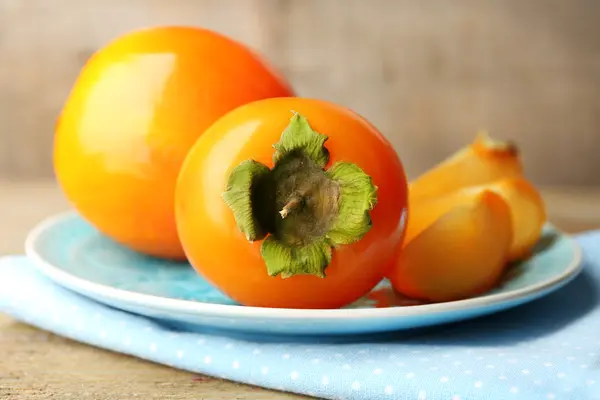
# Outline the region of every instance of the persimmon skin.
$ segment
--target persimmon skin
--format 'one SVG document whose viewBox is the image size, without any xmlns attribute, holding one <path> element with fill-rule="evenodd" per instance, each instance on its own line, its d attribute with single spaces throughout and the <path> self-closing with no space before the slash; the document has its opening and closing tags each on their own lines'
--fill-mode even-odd
<svg viewBox="0 0 600 400">
<path fill-rule="evenodd" d="M 56 124 L 54 151 L 54 164 L 56 177 L 67 198 L 82 217 L 107 236 L 133 250 L 156 257 L 175 259 L 186 258 L 177 234 L 174 212 L 174 190 L 179 169 L 189 149 L 200 135 L 219 117 L 242 104 L 265 98 L 294 96 L 289 84 L 247 47 L 222 35 L 201 28 L 178 26 L 164 26 L 135 31 L 119 37 L 95 53 L 81 71 Z"/>
<path fill-rule="evenodd" d="M 344 107 L 324 101 L 301 98 L 279 98 L 254 102 L 238 108 L 224 116 L 209 128 L 190 150 L 179 175 L 176 192 L 176 215 L 178 231 L 188 259 L 194 268 L 210 282 L 239 303 L 251 306 L 285 308 L 339 308 L 356 300 L 367 293 L 382 279 L 401 248 L 406 222 L 407 186 L 405 173 L 401 162 L 391 145 L 377 129 L 362 117 Z M 352 244 L 334 248 L 332 261 L 325 271 L 325 278 L 308 275 L 298 275 L 285 279 L 269 276 L 260 252 L 261 241 L 250 243 L 237 227 L 233 214 L 222 199 L 231 170 L 245 160 L 252 159 L 272 168 L 273 144 L 278 142 L 292 115 L 292 110 L 305 116 L 314 130 L 329 137 L 325 145 L 331 154 L 326 169 L 339 160 L 355 163 L 369 175 L 378 189 L 377 204 L 371 212 L 372 227 L 362 239 Z"/>
</svg>

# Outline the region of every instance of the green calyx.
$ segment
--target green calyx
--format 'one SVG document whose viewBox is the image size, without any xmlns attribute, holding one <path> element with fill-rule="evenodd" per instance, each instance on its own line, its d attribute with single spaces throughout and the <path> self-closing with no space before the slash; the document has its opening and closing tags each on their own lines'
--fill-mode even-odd
<svg viewBox="0 0 600 400">
<path fill-rule="evenodd" d="M 289 124 L 283 132 L 279 142 L 274 144 L 273 169 L 253 160 L 244 161 L 231 171 L 223 199 L 233 212 L 238 228 L 250 242 L 262 240 L 261 251 L 269 275 L 287 278 L 297 275 L 313 275 L 324 279 L 327 266 L 331 263 L 333 247 L 350 244 L 360 240 L 371 228 L 370 212 L 377 203 L 377 188 L 372 182 L 371 178 L 356 165 L 348 162 L 337 162 L 328 169 L 329 153 L 325 146 L 328 137 L 313 130 L 307 119 L 295 112 Z"/>
</svg>

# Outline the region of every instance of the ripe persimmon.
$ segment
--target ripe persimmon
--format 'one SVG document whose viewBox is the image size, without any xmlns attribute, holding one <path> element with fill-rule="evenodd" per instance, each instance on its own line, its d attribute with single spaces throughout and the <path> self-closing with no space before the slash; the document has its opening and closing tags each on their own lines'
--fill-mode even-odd
<svg viewBox="0 0 600 400">
<path fill-rule="evenodd" d="M 176 259 L 185 257 L 177 236 L 174 214 L 174 195 L 176 179 L 183 159 L 194 142 L 215 120 L 232 109 L 249 102 L 265 98 L 293 96 L 292 88 L 263 60 L 247 47 L 221 34 L 195 27 L 166 26 L 144 29 L 122 35 L 95 53 L 82 69 L 66 102 L 56 125 L 54 156 L 55 173 L 62 190 L 78 212 L 101 232 L 123 245 L 147 255 Z"/>
<path fill-rule="evenodd" d="M 416 299 L 437 302 L 458 300 L 482 294 L 492 289 L 499 281 L 504 271 L 512 239 L 511 211 L 508 204 L 500 194 L 484 189 L 465 201 L 456 203 L 405 245 L 389 276 L 393 288 L 401 294 Z"/>
<path fill-rule="evenodd" d="M 362 117 L 344 107 L 325 101 L 301 98 L 280 98 L 257 101 L 240 107 L 221 118 L 206 131 L 189 152 L 180 172 L 176 190 L 176 216 L 179 235 L 190 263 L 204 278 L 243 305 L 284 308 L 337 308 L 351 303 L 370 291 L 382 279 L 397 257 L 404 237 L 407 199 L 407 183 L 402 163 L 391 145 L 377 129 Z"/>
<path fill-rule="evenodd" d="M 425 172 L 409 183 L 409 204 L 444 195 L 465 187 L 485 184 L 502 179 L 523 176 L 524 172 L 522 163 L 517 146 L 512 142 L 495 140 L 485 131 L 481 131 L 469 145 L 460 149 Z"/>
<path fill-rule="evenodd" d="M 444 214 L 460 204 L 470 203 L 484 192 L 491 191 L 502 196 L 509 206 L 511 211 L 513 234 L 511 247 L 508 254 L 508 261 L 517 261 L 529 257 L 533 249 L 541 237 L 543 228 L 547 220 L 545 204 L 539 191 L 530 181 L 523 176 L 508 178 L 481 185 L 462 188 L 450 193 L 433 198 L 417 200 L 410 205 L 410 217 L 404 241 L 404 246 L 408 245 L 412 240 Z"/>
</svg>

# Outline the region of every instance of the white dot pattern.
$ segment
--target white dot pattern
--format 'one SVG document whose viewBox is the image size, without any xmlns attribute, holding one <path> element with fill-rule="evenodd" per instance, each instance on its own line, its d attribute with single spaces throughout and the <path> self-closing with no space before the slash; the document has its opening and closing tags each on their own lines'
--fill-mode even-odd
<svg viewBox="0 0 600 400">
<path fill-rule="evenodd" d="M 253 340 L 252 336 L 237 339 L 190 332 L 176 332 L 157 323 L 106 307 L 48 283 L 33 273 L 28 265 L 0 261 L 0 310 L 18 319 L 49 331 L 94 345 L 143 357 L 153 361 L 197 372 L 304 394 L 310 393 L 316 397 L 365 399 L 374 398 L 436 400 L 441 398 L 455 400 L 477 398 L 486 393 L 498 394 L 499 398 L 522 400 L 563 399 L 600 399 L 600 343 L 597 339 L 597 328 L 600 324 L 600 304 L 588 304 L 586 313 L 580 312 L 589 282 L 579 286 L 567 286 L 561 295 L 539 300 L 535 306 L 529 305 L 494 316 L 442 329 L 439 335 L 430 332 L 425 336 L 414 335 L 394 341 L 361 343 L 294 343 Z M 587 279 L 600 284 L 600 265 L 593 271 L 587 270 Z M 26 297 L 18 288 L 26 286 L 37 294 L 35 299 Z M 536 315 L 552 310 L 552 316 L 536 320 Z M 519 329 L 505 330 L 502 326 L 516 326 L 519 321 Z M 600 246 L 596 246 L 597 259 L 600 259 Z"/>
</svg>

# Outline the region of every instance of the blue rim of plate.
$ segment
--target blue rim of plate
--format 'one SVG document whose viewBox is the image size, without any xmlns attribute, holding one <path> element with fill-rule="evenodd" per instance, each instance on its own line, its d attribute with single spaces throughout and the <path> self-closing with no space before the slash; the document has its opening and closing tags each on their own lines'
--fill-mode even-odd
<svg viewBox="0 0 600 400">
<path fill-rule="evenodd" d="M 563 273 L 554 277 L 526 287 L 505 292 L 487 294 L 462 300 L 439 303 L 405 306 L 376 308 L 328 309 L 302 309 L 255 307 L 240 305 L 227 305 L 161 297 L 119 289 L 85 280 L 70 274 L 46 261 L 35 249 L 38 238 L 56 223 L 65 219 L 78 217 L 77 213 L 71 210 L 45 218 L 29 231 L 25 241 L 25 253 L 42 273 L 58 284 L 87 297 L 88 293 L 105 298 L 163 311 L 230 318 L 242 318 L 331 319 L 341 320 L 361 318 L 367 320 L 371 318 L 378 319 L 388 317 L 433 315 L 456 311 L 467 311 L 532 297 L 546 292 L 553 288 L 564 285 L 576 277 L 582 269 L 582 250 L 578 243 L 569 236 L 561 232 L 572 243 L 574 255 Z"/>
</svg>

